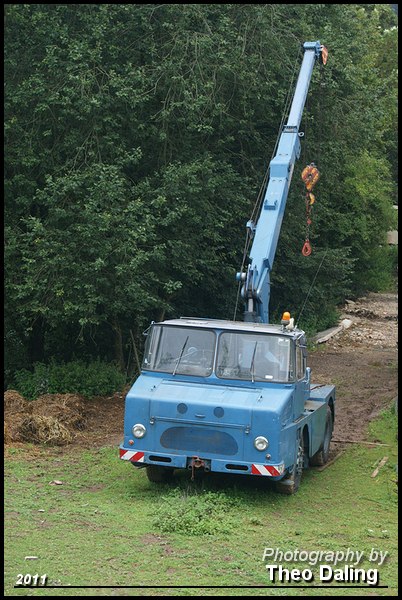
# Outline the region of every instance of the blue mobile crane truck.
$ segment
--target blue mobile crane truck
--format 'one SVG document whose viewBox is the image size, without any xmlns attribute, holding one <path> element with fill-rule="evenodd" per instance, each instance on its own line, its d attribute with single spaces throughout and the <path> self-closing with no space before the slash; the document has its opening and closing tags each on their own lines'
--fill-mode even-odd
<svg viewBox="0 0 402 600">
<path fill-rule="evenodd" d="M 244 322 L 194 318 L 180 318 L 152 324 L 148 331 L 141 373 L 127 395 L 125 406 L 124 440 L 120 447 L 120 458 L 138 467 L 145 467 L 150 482 L 166 482 L 177 468 L 194 470 L 202 468 L 206 471 L 264 476 L 270 477 L 279 493 L 292 494 L 299 488 L 302 471 L 311 465 L 323 465 L 328 459 L 335 414 L 335 387 L 330 385 L 313 385 L 310 380 L 305 333 L 294 325 L 289 313 L 285 312 L 280 325 L 269 324 L 270 275 L 295 162 L 300 154 L 299 128 L 315 61 L 326 62 L 327 50 L 317 41 L 303 44 L 304 55 L 287 123 L 283 128 L 275 156 L 270 163 L 270 176 L 257 226 L 251 221 L 247 224 L 253 236 L 248 272 L 238 274 L 238 280 L 242 282 L 242 296 L 245 302 Z"/>
</svg>

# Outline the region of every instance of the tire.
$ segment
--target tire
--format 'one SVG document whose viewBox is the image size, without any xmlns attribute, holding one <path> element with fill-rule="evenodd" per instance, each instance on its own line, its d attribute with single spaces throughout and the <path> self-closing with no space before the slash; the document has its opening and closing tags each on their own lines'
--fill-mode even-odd
<svg viewBox="0 0 402 600">
<path fill-rule="evenodd" d="M 157 465 L 146 465 L 146 473 L 149 481 L 153 483 L 166 483 L 172 478 L 173 474 L 173 468 L 165 467 Z"/>
<path fill-rule="evenodd" d="M 299 488 L 301 480 L 303 468 L 304 458 L 304 437 L 302 432 L 300 432 L 300 438 L 297 459 L 294 465 L 292 473 L 283 479 L 279 481 L 275 482 L 275 491 L 278 493 L 289 495 L 296 493 Z"/>
<path fill-rule="evenodd" d="M 333 428 L 333 422 L 332 411 L 328 405 L 327 410 L 324 433 L 324 439 L 322 448 L 308 460 L 311 466 L 323 466 L 327 462 L 329 454 Z"/>
</svg>

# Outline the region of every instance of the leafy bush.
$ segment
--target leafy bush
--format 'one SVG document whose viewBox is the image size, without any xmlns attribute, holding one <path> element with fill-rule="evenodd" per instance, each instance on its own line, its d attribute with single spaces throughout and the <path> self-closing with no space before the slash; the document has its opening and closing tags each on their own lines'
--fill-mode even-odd
<svg viewBox="0 0 402 600">
<path fill-rule="evenodd" d="M 15 384 L 13 376 L 16 369 L 29 366 L 24 345 L 24 337 L 19 334 L 6 320 L 5 318 L 4 327 L 4 392 L 8 389 L 15 389 Z"/>
<path fill-rule="evenodd" d="M 317 332 L 325 330 L 336 325 L 339 321 L 340 314 L 334 306 L 322 306 L 322 310 L 313 316 L 310 311 L 306 311 L 305 318 L 300 320 L 300 327 L 305 331 L 308 336 L 314 336 Z"/>
<path fill-rule="evenodd" d="M 229 515 L 229 511 L 239 502 L 222 492 L 199 492 L 192 490 L 188 493 L 177 494 L 177 488 L 162 497 L 152 524 L 164 533 L 184 533 L 192 535 L 213 535 L 219 533 L 230 533 L 235 525 Z"/>
<path fill-rule="evenodd" d="M 34 400 L 43 393 L 46 393 L 47 389 L 48 373 L 48 367 L 43 363 L 35 363 L 34 368 L 34 372 L 32 373 L 28 370 L 24 368 L 14 373 L 14 380 L 16 383 L 16 389 L 27 401 Z"/>
<path fill-rule="evenodd" d="M 115 364 L 107 364 L 99 359 L 88 364 L 79 360 L 58 364 L 52 360 L 48 365 L 38 362 L 34 364 L 34 372 L 32 373 L 26 369 L 18 370 L 14 376 L 16 383 L 17 391 L 27 400 L 34 400 L 39 396 L 46 393 L 79 393 L 91 398 L 98 395 L 103 396 L 122 388 L 125 383 L 125 376 Z"/>
<path fill-rule="evenodd" d="M 383 292 L 394 288 L 398 267 L 398 246 L 396 245 L 391 247 L 387 245 L 377 248 L 373 248 L 364 253 L 357 266 L 356 271 L 357 279 L 354 286 L 356 296 L 364 293 L 368 290 L 375 292 Z"/>
</svg>

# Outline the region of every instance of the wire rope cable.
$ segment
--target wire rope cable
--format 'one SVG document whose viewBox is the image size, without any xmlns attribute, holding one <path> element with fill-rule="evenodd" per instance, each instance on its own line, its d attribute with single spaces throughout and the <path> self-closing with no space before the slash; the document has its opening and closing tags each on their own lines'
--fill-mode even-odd
<svg viewBox="0 0 402 600">
<path fill-rule="evenodd" d="M 328 250 L 327 249 L 317 270 L 312 283 L 311 284 L 301 310 L 298 317 L 295 328 L 299 327 L 298 326 L 299 321 L 304 309 L 309 296 L 319 271 L 320 270 L 326 256 L 328 252 Z"/>
<path fill-rule="evenodd" d="M 269 178 L 269 167 L 270 163 L 274 157 L 276 152 L 283 129 L 285 120 L 289 113 L 289 107 L 293 99 L 294 91 L 294 79 L 301 51 L 301 47 L 300 47 L 295 63 L 292 74 L 291 81 L 289 86 L 280 124 L 270 161 L 267 169 L 255 203 L 253 209 L 250 219 L 251 222 L 256 212 L 259 214 L 264 194 L 268 184 Z"/>
<path fill-rule="evenodd" d="M 320 164 L 321 142 L 322 131 L 323 111 L 323 92 L 325 87 L 324 76 L 324 72 L 323 63 L 320 66 L 320 84 L 319 107 L 318 131 L 318 140 L 317 165 L 318 171 L 320 168 Z"/>
<path fill-rule="evenodd" d="M 274 147 L 268 167 L 265 173 L 264 178 L 255 202 L 253 208 L 249 221 L 252 222 L 255 215 L 259 215 L 266 189 L 268 185 L 269 179 L 270 164 L 275 155 L 279 142 L 280 137 L 282 133 L 285 120 L 288 115 L 289 107 L 294 94 L 294 83 L 295 75 L 301 52 L 302 46 L 300 46 L 295 62 L 290 83 L 288 90 L 284 108 Z M 252 236 L 248 227 L 240 272 L 241 274 L 243 271 L 247 255 L 249 250 Z M 237 293 L 233 320 L 236 320 L 237 311 L 241 286 L 242 282 L 240 280 Z"/>
</svg>

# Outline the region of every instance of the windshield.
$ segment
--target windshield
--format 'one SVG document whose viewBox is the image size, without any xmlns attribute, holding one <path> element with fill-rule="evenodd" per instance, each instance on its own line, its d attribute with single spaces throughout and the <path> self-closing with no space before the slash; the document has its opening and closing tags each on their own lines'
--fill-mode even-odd
<svg viewBox="0 0 402 600">
<path fill-rule="evenodd" d="M 238 332 L 221 333 L 219 340 L 216 373 L 218 377 L 228 379 L 236 379 L 256 381 L 265 381 L 288 382 L 294 380 L 293 342 L 289 338 L 270 334 L 254 334 Z"/>
<path fill-rule="evenodd" d="M 177 327 L 154 325 L 148 335 L 142 368 L 146 370 L 170 373 L 174 375 L 179 374 L 185 374 L 206 377 L 212 373 L 215 342 L 215 335 L 213 331 L 187 327 Z"/>
</svg>

